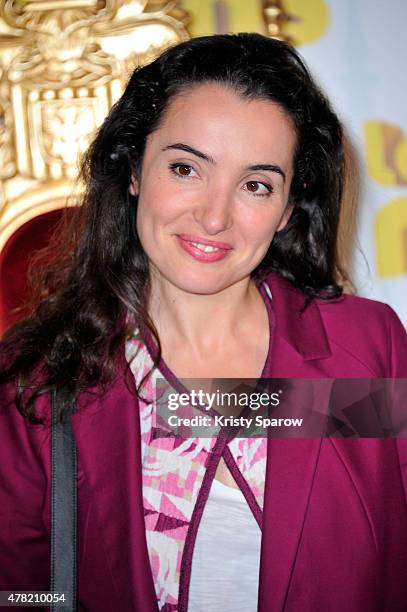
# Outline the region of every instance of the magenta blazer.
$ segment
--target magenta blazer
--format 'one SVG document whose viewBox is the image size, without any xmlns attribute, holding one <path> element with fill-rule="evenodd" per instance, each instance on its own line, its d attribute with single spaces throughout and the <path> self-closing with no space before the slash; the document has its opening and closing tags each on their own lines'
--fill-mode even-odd
<svg viewBox="0 0 407 612">
<path fill-rule="evenodd" d="M 392 439 L 269 439 L 264 505 L 258 612 L 405 612 L 407 608 L 407 509 L 396 442 Z M 72 424 L 78 450 L 78 592 L 79 610 L 95 612 L 158 612 L 148 556 L 143 513 L 139 419 L 132 375 L 124 374 L 124 368 L 103 398 L 91 390 L 82 395 Z M 399 319 L 387 305 L 347 295 L 333 302 L 313 302 L 302 312 L 304 296 L 275 273 L 267 278 L 273 296 L 275 326 L 267 377 L 407 377 L 407 338 Z M 47 590 L 49 586 L 50 524 L 50 430 L 25 423 L 13 404 L 14 389 L 9 385 L 1 388 L 0 433 L 0 590 Z M 43 414 L 49 414 L 49 399 L 43 397 L 37 406 Z"/>
</svg>

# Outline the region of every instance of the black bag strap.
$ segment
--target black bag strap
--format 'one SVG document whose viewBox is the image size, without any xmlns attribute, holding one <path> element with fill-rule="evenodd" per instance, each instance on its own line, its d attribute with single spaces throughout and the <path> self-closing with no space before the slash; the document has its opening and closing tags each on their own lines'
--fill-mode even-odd
<svg viewBox="0 0 407 612">
<path fill-rule="evenodd" d="M 69 415 L 65 417 L 63 421 L 58 421 L 58 416 L 63 400 L 59 391 L 53 389 L 52 396 L 52 423 L 51 446 L 51 573 L 50 591 L 60 594 L 65 593 L 65 603 L 59 602 L 57 606 L 51 606 L 51 612 L 76 612 L 76 537 L 77 485 L 76 480 L 77 466 L 76 447 Z"/>
</svg>

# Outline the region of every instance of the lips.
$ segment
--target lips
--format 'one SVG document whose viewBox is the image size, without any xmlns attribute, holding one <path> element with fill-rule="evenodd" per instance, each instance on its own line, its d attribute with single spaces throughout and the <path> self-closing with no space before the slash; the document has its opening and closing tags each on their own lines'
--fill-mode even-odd
<svg viewBox="0 0 407 612">
<path fill-rule="evenodd" d="M 181 247 L 185 251 L 195 259 L 195 260 L 206 263 L 210 263 L 218 261 L 225 258 L 232 249 L 231 245 L 226 243 L 206 239 L 198 236 L 181 234 L 176 236 Z"/>
</svg>

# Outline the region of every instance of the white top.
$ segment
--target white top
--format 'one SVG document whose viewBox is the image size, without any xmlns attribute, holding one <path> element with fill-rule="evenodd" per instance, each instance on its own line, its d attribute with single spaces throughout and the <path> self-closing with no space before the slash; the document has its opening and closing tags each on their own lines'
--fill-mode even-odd
<svg viewBox="0 0 407 612">
<path fill-rule="evenodd" d="M 214 479 L 210 491 L 199 526 L 193 553 L 188 609 L 193 612 L 257 612 L 258 588 L 260 559 L 261 531 L 240 489 L 235 489 Z"/>
</svg>

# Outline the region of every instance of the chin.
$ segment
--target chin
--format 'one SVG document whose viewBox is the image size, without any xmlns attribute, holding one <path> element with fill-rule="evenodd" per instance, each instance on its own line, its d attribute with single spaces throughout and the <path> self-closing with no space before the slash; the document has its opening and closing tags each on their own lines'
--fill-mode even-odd
<svg viewBox="0 0 407 612">
<path fill-rule="evenodd" d="M 210 295 L 218 293 L 237 282 L 238 280 L 222 278 L 215 278 L 216 275 L 212 274 L 206 274 L 204 270 L 199 275 L 193 274 L 189 275 L 185 274 L 179 276 L 169 275 L 164 275 L 167 281 L 180 290 L 188 293 L 200 295 Z"/>
<path fill-rule="evenodd" d="M 220 292 L 228 286 L 228 284 L 212 281 L 213 282 L 206 281 L 206 282 L 202 279 L 198 282 L 193 280 L 187 281 L 184 280 L 177 285 L 180 289 L 188 293 L 200 295 L 210 295 L 215 294 Z"/>
</svg>

